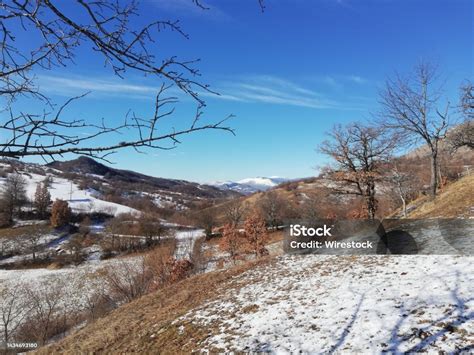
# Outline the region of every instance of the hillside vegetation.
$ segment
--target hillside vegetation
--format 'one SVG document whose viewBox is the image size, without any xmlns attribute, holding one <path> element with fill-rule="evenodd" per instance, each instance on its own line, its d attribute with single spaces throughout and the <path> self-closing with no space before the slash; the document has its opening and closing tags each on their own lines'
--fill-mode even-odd
<svg viewBox="0 0 474 355">
<path fill-rule="evenodd" d="M 469 348 L 474 332 L 471 308 L 473 288 L 466 270 L 472 266 L 472 257 L 446 256 L 303 256 L 271 256 L 230 268 L 195 276 L 141 298 L 118 309 L 60 341 L 40 350 L 40 354 L 79 352 L 158 352 L 166 354 L 188 353 L 205 349 L 210 352 L 227 351 L 280 351 L 289 352 L 301 349 L 310 352 L 344 351 L 395 352 L 433 350 L 453 352 Z M 433 202 L 424 197 L 412 202 L 409 218 L 471 218 L 474 204 L 474 175 L 468 175 L 445 187 Z M 251 201 L 262 196 L 258 194 L 250 197 Z M 380 314 L 384 315 L 384 324 L 380 324 Z M 430 293 L 436 288 L 436 298 Z"/>
<path fill-rule="evenodd" d="M 474 218 L 474 175 L 472 174 L 462 178 L 455 182 L 446 186 L 434 200 L 429 200 L 427 197 L 414 201 L 410 207 L 415 207 L 408 215 L 409 218 Z"/>
<path fill-rule="evenodd" d="M 230 269 L 207 273 L 184 280 L 174 285 L 143 297 L 131 303 L 124 305 L 107 316 L 98 320 L 59 342 L 39 350 L 39 354 L 64 353 L 92 353 L 104 351 L 111 353 L 128 353 L 133 352 L 150 353 L 159 349 L 161 353 L 175 354 L 189 352 L 200 341 L 206 339 L 210 330 L 206 328 L 196 328 L 185 336 L 179 336 L 179 327 L 173 324 L 174 320 L 192 309 L 209 300 L 216 299 L 229 287 L 229 283 L 250 269 L 262 267 L 274 263 L 276 259 L 267 257 L 263 259 Z M 240 285 L 238 280 L 233 287 Z"/>
<path fill-rule="evenodd" d="M 461 272 L 470 266 L 470 259 L 465 257 L 429 256 L 420 257 L 400 256 L 393 257 L 377 256 L 344 257 L 340 256 L 290 256 L 286 255 L 231 269 L 197 276 L 126 305 L 56 344 L 40 350 L 40 354 L 103 351 L 125 353 L 129 352 L 175 354 L 198 351 L 277 352 L 330 352 L 334 351 L 383 352 L 422 351 L 429 348 L 450 352 L 468 348 L 472 341 L 473 328 L 470 296 L 474 291 L 467 274 Z M 436 289 L 436 297 L 432 297 L 431 291 Z"/>
</svg>

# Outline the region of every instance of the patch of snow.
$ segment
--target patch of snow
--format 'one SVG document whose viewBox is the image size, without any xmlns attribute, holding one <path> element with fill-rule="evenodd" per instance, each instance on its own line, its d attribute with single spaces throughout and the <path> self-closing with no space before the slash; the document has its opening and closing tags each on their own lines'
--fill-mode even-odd
<svg viewBox="0 0 474 355">
<path fill-rule="evenodd" d="M 178 259 L 186 258 L 190 256 L 193 250 L 195 241 L 200 238 L 204 236 L 204 230 L 200 229 L 194 230 L 177 231 L 175 235 L 177 242 L 175 253 L 175 257 Z"/>
<path fill-rule="evenodd" d="M 235 182 L 233 181 L 216 182 L 209 184 L 224 190 L 230 190 L 238 192 L 245 194 L 249 194 L 260 191 L 265 191 L 287 181 L 291 181 L 289 179 L 277 177 L 257 177 L 255 178 L 248 178 L 240 180 Z"/>
<path fill-rule="evenodd" d="M 211 349 L 225 352 L 318 353 L 397 353 L 426 351 L 433 353 L 443 352 L 454 353 L 472 346 L 474 338 L 474 257 L 460 256 L 363 256 L 359 257 L 323 256 L 286 256 L 279 258 L 274 264 L 253 269 L 236 278 L 229 287 L 223 290 L 223 295 L 190 312 L 175 322 L 185 325 L 190 322 L 195 326 L 216 329 L 199 347 L 205 352 Z"/>
<path fill-rule="evenodd" d="M 98 192 L 92 189 L 82 190 L 74 183 L 72 181 L 54 176 L 53 181 L 49 189 L 52 200 L 60 199 L 68 201 L 69 205 L 74 212 L 100 212 L 115 215 L 126 213 L 138 213 L 138 210 L 126 206 L 115 203 L 102 200 L 98 198 Z M 37 184 L 42 182 L 46 176 L 30 173 L 23 175 L 27 182 L 26 190 L 27 197 L 33 200 L 35 193 Z M 0 186 L 4 184 L 5 179 L 0 177 Z"/>
</svg>

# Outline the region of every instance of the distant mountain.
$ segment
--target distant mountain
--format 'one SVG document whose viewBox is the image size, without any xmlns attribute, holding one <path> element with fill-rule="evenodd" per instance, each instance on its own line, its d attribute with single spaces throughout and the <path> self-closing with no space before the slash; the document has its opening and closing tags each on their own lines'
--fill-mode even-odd
<svg viewBox="0 0 474 355">
<path fill-rule="evenodd" d="M 113 168 L 107 166 L 88 157 L 82 156 L 76 159 L 68 161 L 57 161 L 47 164 L 48 167 L 56 169 L 66 173 L 78 175 L 81 177 L 99 178 L 113 185 L 118 183 L 131 185 L 143 191 L 151 191 L 158 190 L 172 192 L 202 198 L 219 198 L 234 197 L 238 195 L 237 193 L 220 189 L 214 186 L 203 185 L 193 182 L 155 177 L 146 175 L 132 171 Z"/>
<path fill-rule="evenodd" d="M 261 191 L 265 191 L 277 186 L 282 183 L 289 181 L 290 179 L 283 178 L 279 177 L 258 177 L 254 178 L 248 178 L 237 181 L 231 181 L 217 182 L 210 184 L 217 187 L 222 190 L 234 191 L 246 195 Z"/>
</svg>

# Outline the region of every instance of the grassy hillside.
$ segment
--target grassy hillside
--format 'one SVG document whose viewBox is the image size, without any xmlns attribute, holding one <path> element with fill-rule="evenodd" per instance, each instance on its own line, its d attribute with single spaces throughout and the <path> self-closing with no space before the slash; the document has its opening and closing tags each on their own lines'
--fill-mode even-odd
<svg viewBox="0 0 474 355">
<path fill-rule="evenodd" d="M 60 353 L 149 353 L 176 354 L 198 352 L 283 352 L 295 353 L 299 350 L 310 353 L 352 352 L 357 353 L 452 352 L 470 348 L 472 331 L 472 313 L 467 305 L 474 290 L 469 280 L 470 257 L 427 256 L 414 258 L 409 256 L 286 256 L 269 258 L 228 270 L 200 275 L 186 280 L 124 306 L 60 342 L 38 351 L 43 354 Z"/>
<path fill-rule="evenodd" d="M 413 202 L 409 207 L 415 207 L 408 215 L 409 218 L 474 218 L 474 175 L 471 174 L 462 178 L 454 183 L 450 184 L 443 190 L 439 194 L 434 200 L 429 200 L 428 197 L 424 197 Z"/>
<path fill-rule="evenodd" d="M 173 321 L 203 303 L 218 298 L 228 287 L 240 287 L 239 275 L 253 268 L 271 264 L 275 262 L 274 258 L 268 257 L 263 259 L 230 269 L 208 273 L 189 278 L 155 293 L 150 294 L 117 309 L 105 317 L 100 319 L 61 341 L 39 350 L 39 354 L 64 353 L 95 353 L 105 351 L 109 353 L 148 353 L 155 352 L 159 349 L 160 353 L 169 354 L 190 353 L 200 341 L 204 341 L 208 336 L 210 328 L 196 328 L 181 335 L 178 327 Z"/>
</svg>

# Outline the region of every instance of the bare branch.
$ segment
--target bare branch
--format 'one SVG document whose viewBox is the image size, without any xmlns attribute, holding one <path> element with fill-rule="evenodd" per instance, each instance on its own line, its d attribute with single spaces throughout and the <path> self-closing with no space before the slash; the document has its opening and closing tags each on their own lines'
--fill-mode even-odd
<svg viewBox="0 0 474 355">
<path fill-rule="evenodd" d="M 184 60 L 174 56 L 168 56 L 152 48 L 158 35 L 164 31 L 172 31 L 184 38 L 189 37 L 181 28 L 179 21 L 157 20 L 139 27 L 134 19 L 140 15 L 137 2 L 133 0 L 123 1 L 101 0 L 76 0 L 65 3 L 57 0 L 2 0 L 0 4 L 0 98 L 6 99 L 6 106 L 0 113 L 0 156 L 17 158 L 32 156 L 54 159 L 67 153 L 82 154 L 104 159 L 118 150 L 129 147 L 140 153 L 143 148 L 162 149 L 173 149 L 180 141 L 182 135 L 204 130 L 222 130 L 234 133 L 226 124 L 230 116 L 215 123 L 202 123 L 205 102 L 198 94 L 203 91 L 212 92 L 207 84 L 202 83 L 199 79 L 200 74 L 195 65 L 199 59 Z M 71 118 L 66 111 L 71 104 L 88 94 L 72 97 L 57 108 L 36 84 L 35 70 L 50 70 L 75 64 L 75 56 L 79 48 L 92 46 L 92 52 L 104 61 L 106 67 L 110 68 L 113 74 L 123 78 L 130 70 L 161 81 L 154 104 L 154 114 L 150 117 L 139 117 L 135 114 L 127 115 L 124 123 L 111 125 L 93 118 L 87 120 Z M 165 92 L 172 87 L 176 87 L 196 101 L 198 110 L 186 128 L 163 130 L 161 122 L 175 113 L 173 105 L 178 102 L 175 96 L 165 97 Z M 17 102 L 20 97 L 45 105 L 42 111 L 35 112 L 19 110 Z M 127 137 L 123 140 L 104 145 L 104 136 L 111 137 Z M 189 0 L 202 9 L 208 9 L 201 0 Z M 28 35 L 28 43 L 18 41 Z"/>
</svg>

